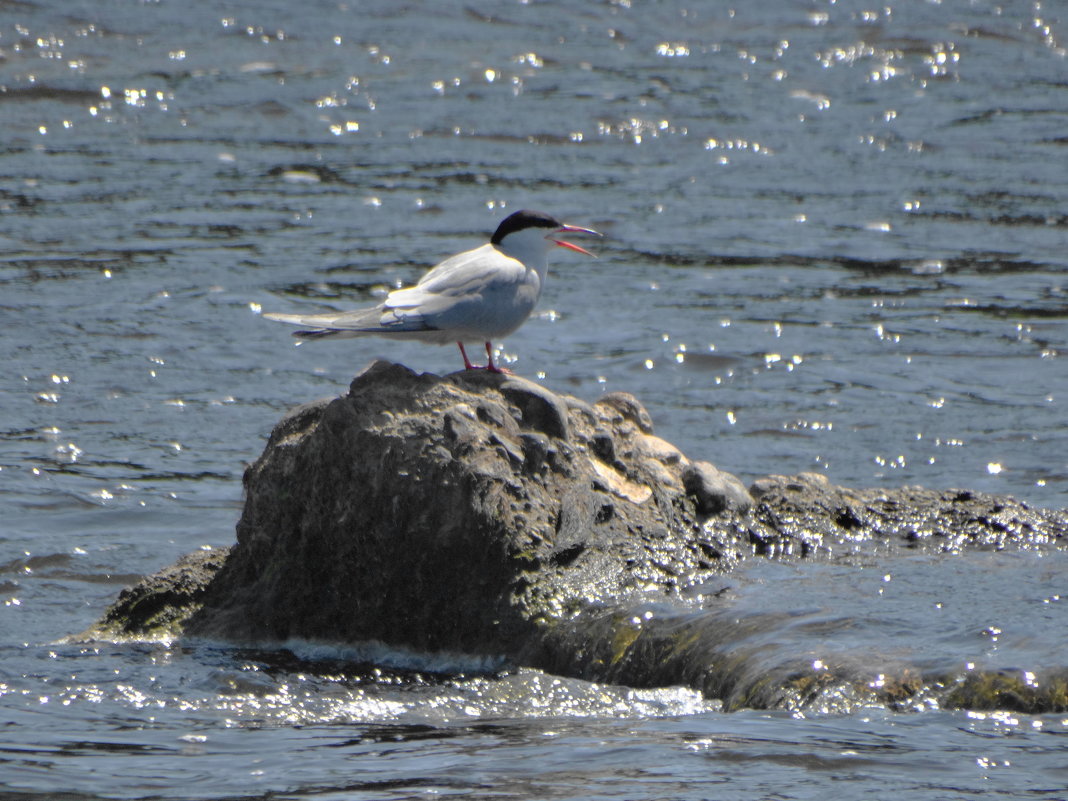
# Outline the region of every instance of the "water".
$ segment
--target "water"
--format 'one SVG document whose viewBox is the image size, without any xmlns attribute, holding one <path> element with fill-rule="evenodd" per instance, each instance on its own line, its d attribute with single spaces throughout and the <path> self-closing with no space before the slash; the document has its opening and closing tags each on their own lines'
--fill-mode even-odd
<svg viewBox="0 0 1068 801">
<path fill-rule="evenodd" d="M 4 325 L 0 379 L 0 698 L 0 782 L 9 798 L 77 793 L 78 797 L 613 798 L 879 797 L 1064 797 L 1064 716 L 953 712 L 725 713 L 690 690 L 607 687 L 532 673 L 451 676 L 318 662 L 202 645 L 54 645 L 94 620 L 122 586 L 197 547 L 230 544 L 241 501 L 240 475 L 286 407 L 342 391 L 354 372 L 378 355 L 438 373 L 459 367 L 456 350 L 375 340 L 292 348 L 287 331 L 257 313 L 357 306 L 484 237 L 508 211 L 534 207 L 607 232 L 595 262 L 559 251 L 539 315 L 502 345 L 502 359 L 520 373 L 588 399 L 610 390 L 630 390 L 648 406 L 661 436 L 743 478 L 816 469 L 849 486 L 917 484 L 1008 492 L 1039 506 L 1068 507 L 1066 250 L 1068 81 L 1063 13 L 1051 3 L 751 3 L 741 5 L 548 2 L 443 6 L 429 3 L 136 3 L 114 1 L 10 4 L 0 15 L 0 317 Z M 1063 667 L 1063 556 L 1028 554 L 927 565 L 767 566 L 735 579 L 741 613 L 797 597 L 803 618 L 774 630 L 775 653 L 846 652 L 876 664 L 892 620 L 912 620 L 924 599 L 947 612 L 906 629 L 908 659 L 1035 669 Z M 889 612 L 867 583 L 914 587 Z"/>
</svg>

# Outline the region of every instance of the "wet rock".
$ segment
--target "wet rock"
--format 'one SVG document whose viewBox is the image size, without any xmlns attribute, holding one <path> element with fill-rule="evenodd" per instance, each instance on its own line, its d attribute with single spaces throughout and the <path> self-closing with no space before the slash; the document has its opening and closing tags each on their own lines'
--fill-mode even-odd
<svg viewBox="0 0 1068 801">
<path fill-rule="evenodd" d="M 680 471 L 686 459 L 671 445 L 650 446 L 648 414 L 633 397 L 618 394 L 593 406 L 557 395 L 530 381 L 483 372 L 463 372 L 444 377 L 418 375 L 398 365 L 378 361 L 355 379 L 347 396 L 296 410 L 279 423 L 262 457 L 245 473 L 246 501 L 233 554 L 207 592 L 205 602 L 186 628 L 188 633 L 243 642 L 282 641 L 293 637 L 346 642 L 375 640 L 411 648 L 515 654 L 546 625 L 592 603 L 611 603 L 652 589 L 670 596 L 720 567 L 700 544 L 700 524 L 693 499 L 684 492 Z"/>
<path fill-rule="evenodd" d="M 951 683 L 952 688 L 945 696 L 941 704 L 947 708 L 955 708 L 979 710 L 1008 710 L 1027 714 L 1060 713 L 1068 712 L 1068 667 L 1038 675 L 1023 671 L 969 671 L 962 681 Z"/>
<path fill-rule="evenodd" d="M 206 589 L 226 559 L 230 549 L 210 549 L 192 552 L 180 558 L 177 562 L 123 590 L 101 620 L 86 632 L 71 638 L 75 640 L 150 637 L 155 639 L 176 637 L 181 634 L 185 623 L 201 606 Z"/>
<path fill-rule="evenodd" d="M 955 553 L 969 547 L 993 548 L 1063 546 L 1068 540 L 1068 514 L 1064 511 L 1037 509 L 1010 497 L 960 490 L 930 490 L 919 487 L 852 489 L 831 484 L 823 474 L 805 473 L 794 476 L 769 476 L 755 481 L 749 490 L 756 502 L 744 524 L 756 552 L 769 555 L 826 555 L 856 551 L 876 541 L 880 546 Z M 710 526 L 719 527 L 722 521 L 712 520 Z"/>
<path fill-rule="evenodd" d="M 1032 714 L 1068 712 L 1068 668 L 1060 667 L 1039 671 L 978 669 L 971 667 L 946 670 L 926 670 L 894 658 L 877 663 L 847 654 L 813 661 L 811 654 L 789 656 L 775 647 L 767 635 L 777 626 L 767 618 L 788 618 L 792 610 L 771 610 L 761 615 L 740 615 L 728 605 L 713 599 L 702 616 L 660 607 L 653 614 L 648 606 L 606 610 L 592 609 L 553 628 L 523 657 L 547 671 L 602 682 L 641 687 L 687 685 L 723 702 L 724 712 L 747 708 L 801 710 L 818 713 L 843 714 L 879 704 L 895 711 L 919 711 L 933 708 L 987 710 L 999 709 Z"/>
<path fill-rule="evenodd" d="M 848 666 L 811 675 L 804 665 L 761 666 L 738 647 L 736 615 L 728 614 L 713 625 L 681 603 L 745 560 L 761 557 L 828 558 L 909 548 L 952 553 L 967 547 L 1064 547 L 1068 540 L 1068 513 L 1031 508 L 1010 498 L 963 491 L 915 488 L 855 490 L 833 485 L 821 474 L 763 477 L 749 486 L 655 436 L 647 411 L 629 394 L 612 392 L 592 405 L 519 378 L 472 371 L 440 377 L 379 361 L 355 378 L 346 395 L 299 406 L 279 421 L 259 459 L 245 472 L 246 503 L 230 552 L 194 555 L 123 593 L 95 630 L 100 636 L 193 635 L 266 646 L 294 638 L 343 644 L 377 641 L 407 649 L 477 653 L 580 677 L 645 686 L 686 683 L 735 706 L 797 706 L 866 693 L 877 702 L 906 704 L 918 686 L 907 670 L 871 690 L 870 677 Z M 638 610 L 649 601 L 680 600 L 678 615 L 646 620 Z M 703 603 L 724 602 L 715 594 Z"/>
</svg>

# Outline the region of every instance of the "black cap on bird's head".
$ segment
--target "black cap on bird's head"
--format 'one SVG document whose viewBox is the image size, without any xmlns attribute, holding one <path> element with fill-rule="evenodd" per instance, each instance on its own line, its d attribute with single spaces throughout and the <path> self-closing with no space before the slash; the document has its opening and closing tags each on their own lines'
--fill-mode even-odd
<svg viewBox="0 0 1068 801">
<path fill-rule="evenodd" d="M 586 233 L 600 236 L 600 233 L 592 229 L 566 224 L 549 215 L 542 212 L 527 210 L 521 210 L 511 214 L 500 223 L 491 239 L 491 244 L 500 246 L 506 237 L 512 234 L 532 228 L 541 228 L 552 234 L 571 232 L 578 233 Z M 592 256 L 590 252 L 579 246 L 547 235 L 545 239 L 551 239 L 556 245 L 574 250 Z"/>
<path fill-rule="evenodd" d="M 541 212 L 526 210 L 521 210 L 511 214 L 502 221 L 497 228 L 491 240 L 492 244 L 499 245 L 507 235 L 529 228 L 534 227 L 558 230 L 563 224 L 549 215 Z"/>
</svg>

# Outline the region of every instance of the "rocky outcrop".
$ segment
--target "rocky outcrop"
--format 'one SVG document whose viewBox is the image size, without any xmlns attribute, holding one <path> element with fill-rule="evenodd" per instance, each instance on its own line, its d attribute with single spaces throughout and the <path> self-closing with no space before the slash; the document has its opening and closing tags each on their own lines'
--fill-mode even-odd
<svg viewBox="0 0 1068 801">
<path fill-rule="evenodd" d="M 706 527 L 706 534 L 735 535 L 740 527 L 758 555 L 830 555 L 862 551 L 877 543 L 882 549 L 901 548 L 956 552 L 969 547 L 1002 548 L 1018 545 L 1038 547 L 1068 545 L 1068 513 L 1034 508 L 1010 497 L 962 490 L 932 490 L 916 487 L 889 489 L 851 489 L 831 484 L 823 474 L 805 473 L 795 476 L 769 476 L 755 481 L 749 490 L 755 502 L 752 513 L 741 519 L 713 519 Z"/>
<path fill-rule="evenodd" d="M 230 549 L 222 550 L 208 549 L 193 552 L 182 557 L 175 563 L 123 590 L 101 620 L 91 632 L 95 637 L 110 637 L 172 639 L 181 634 L 188 619 L 201 608 L 206 590 L 226 559 Z"/>
<path fill-rule="evenodd" d="M 774 678 L 748 675 L 753 665 L 731 650 L 728 624 L 696 623 L 684 613 L 637 624 L 630 610 L 647 599 L 674 599 L 749 558 L 820 558 L 887 549 L 956 550 L 1024 545 L 1062 547 L 1068 540 L 1068 514 L 1037 509 L 1004 497 L 959 491 L 853 490 L 831 485 L 822 475 L 768 476 L 746 488 L 737 478 L 655 436 L 649 415 L 632 395 L 612 393 L 590 404 L 520 378 L 472 371 L 440 377 L 377 361 L 354 379 L 347 395 L 295 408 L 277 425 L 262 455 L 245 473 L 246 504 L 231 551 L 199 553 L 123 594 L 92 635 L 142 635 L 156 630 L 248 644 L 280 643 L 292 638 L 339 643 L 378 641 L 408 649 L 486 654 L 571 675 L 643 685 L 685 682 L 736 705 L 791 705 L 818 696 L 822 688 L 864 683 L 862 676 L 842 672 L 834 685 L 826 671 L 815 679 L 784 664 Z M 906 676 L 892 685 L 903 698 L 911 686 Z"/>
<path fill-rule="evenodd" d="M 280 641 L 293 637 L 349 642 L 371 639 L 418 649 L 515 654 L 550 621 L 569 617 L 592 603 L 607 604 L 650 590 L 671 595 L 723 567 L 716 548 L 702 536 L 702 508 L 745 510 L 752 502 L 740 482 L 687 459 L 678 449 L 653 435 L 649 417 L 633 397 L 614 393 L 592 404 L 554 394 L 527 380 L 482 372 L 464 372 L 441 378 L 380 361 L 358 376 L 345 397 L 296 409 L 275 428 L 263 456 L 245 473 L 246 501 L 234 551 L 206 594 L 202 610 L 189 621 L 189 633 L 243 642 Z"/>
</svg>

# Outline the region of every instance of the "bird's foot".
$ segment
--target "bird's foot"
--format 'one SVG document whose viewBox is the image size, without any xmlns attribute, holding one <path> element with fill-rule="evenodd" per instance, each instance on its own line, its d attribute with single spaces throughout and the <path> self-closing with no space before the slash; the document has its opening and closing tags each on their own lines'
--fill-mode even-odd
<svg viewBox="0 0 1068 801">
<path fill-rule="evenodd" d="M 485 344 L 485 348 L 488 361 L 485 369 L 493 373 L 511 375 L 512 371 L 506 368 L 495 365 L 493 359 L 493 347 L 491 342 L 487 341 Z"/>
<path fill-rule="evenodd" d="M 494 364 L 480 365 L 476 365 L 469 363 L 465 363 L 464 370 L 475 371 L 485 371 L 490 373 L 508 375 L 514 375 L 513 371 L 507 368 L 498 366 Z"/>
<path fill-rule="evenodd" d="M 486 341 L 485 345 L 488 361 L 487 365 L 475 365 L 471 363 L 467 355 L 463 343 L 458 341 L 457 344 L 463 357 L 465 370 L 485 370 L 491 373 L 510 375 L 513 374 L 508 368 L 500 367 L 494 364 L 492 344 Z"/>
</svg>

